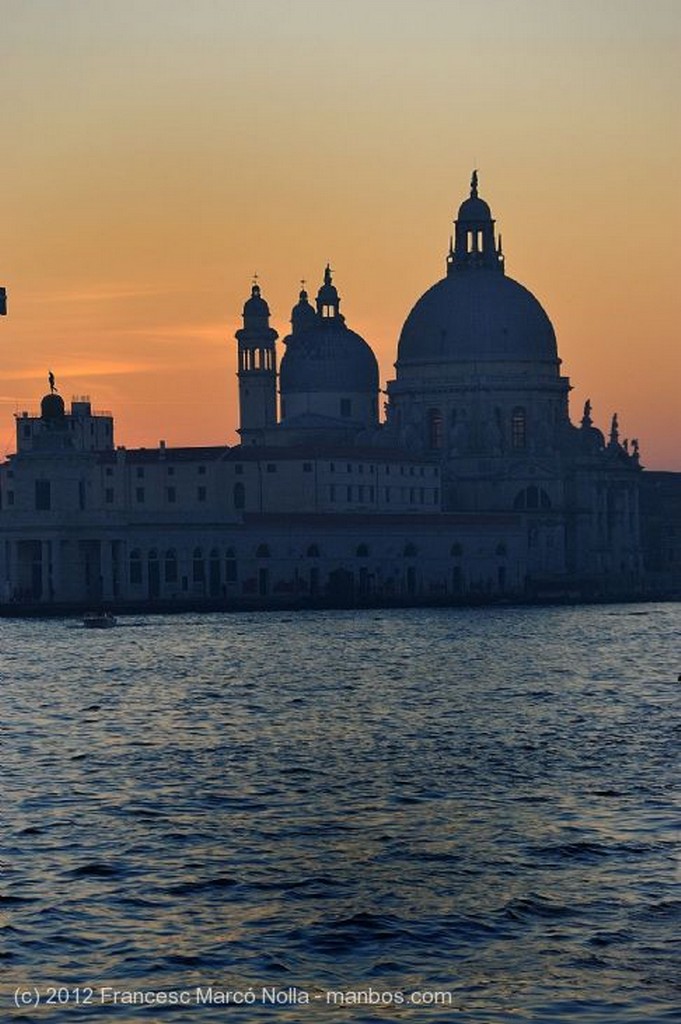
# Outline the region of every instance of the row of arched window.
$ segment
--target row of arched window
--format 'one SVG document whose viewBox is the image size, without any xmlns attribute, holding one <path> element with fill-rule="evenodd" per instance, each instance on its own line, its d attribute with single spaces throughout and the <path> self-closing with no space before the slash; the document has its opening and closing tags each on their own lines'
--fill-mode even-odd
<svg viewBox="0 0 681 1024">
<path fill-rule="evenodd" d="M 432 408 L 428 410 L 427 417 L 428 447 L 432 450 L 441 450 L 444 446 L 444 416 L 442 410 L 438 408 Z M 527 435 L 527 418 L 525 406 L 516 406 L 511 412 L 511 449 L 522 449 L 526 447 Z M 451 413 L 450 424 L 453 429 L 457 424 L 458 412 L 455 408 Z"/>
<path fill-rule="evenodd" d="M 223 555 L 215 546 L 205 555 L 202 547 L 195 547 L 192 551 L 190 560 L 193 581 L 199 583 L 205 581 L 206 571 L 206 561 L 213 574 L 224 557 L 226 581 L 236 580 L 237 555 L 233 547 L 227 548 Z M 179 561 L 177 549 L 169 548 L 160 552 L 156 549 L 150 549 L 146 555 L 147 566 L 158 567 L 166 583 L 177 583 L 179 578 Z M 141 549 L 133 549 L 129 554 L 130 584 L 141 584 L 143 580 L 143 565 L 144 557 Z M 403 546 L 402 556 L 406 558 L 416 558 L 419 553 L 418 546 L 409 542 Z M 255 548 L 255 558 L 271 558 L 271 549 L 268 544 L 262 543 Z M 370 558 L 371 550 L 369 544 L 363 543 L 356 546 L 355 553 L 356 558 Z M 306 548 L 305 557 L 318 559 L 321 555 L 320 546 L 314 543 Z M 463 546 L 456 541 L 450 548 L 450 557 L 460 557 L 463 553 Z M 506 545 L 500 542 L 496 549 L 496 555 L 506 555 Z"/>
<path fill-rule="evenodd" d="M 155 549 L 150 549 L 146 556 L 148 574 L 158 575 L 160 581 L 161 575 L 166 584 L 179 583 L 179 563 L 177 550 L 173 547 L 161 552 Z M 191 563 L 191 575 L 194 583 L 204 583 L 206 576 L 206 561 L 202 547 L 197 547 L 192 550 Z M 140 549 L 132 549 L 129 558 L 129 576 L 131 585 L 143 584 L 143 556 Z M 228 548 L 224 554 L 225 581 L 236 580 L 236 555 L 233 548 Z M 212 548 L 208 554 L 208 567 L 212 578 L 221 571 L 222 556 L 218 548 Z"/>
</svg>

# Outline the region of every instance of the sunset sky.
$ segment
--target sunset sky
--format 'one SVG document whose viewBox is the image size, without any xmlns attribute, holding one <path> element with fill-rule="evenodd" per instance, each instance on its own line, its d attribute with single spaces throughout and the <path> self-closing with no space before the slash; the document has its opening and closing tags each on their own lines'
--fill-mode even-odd
<svg viewBox="0 0 681 1024">
<path fill-rule="evenodd" d="M 330 260 L 348 324 L 374 346 L 384 381 L 391 378 L 401 324 L 417 298 L 442 275 L 451 224 L 475 166 L 504 240 L 507 273 L 534 291 L 554 323 L 564 372 L 572 379 L 571 416 L 578 421 L 586 397 L 602 430 L 617 410 L 623 437 L 639 437 L 646 467 L 681 470 L 680 428 L 681 210 L 681 2 L 669 0 L 274 0 L 0 0 L 0 84 L 2 91 L 0 283 L 8 289 L 8 316 L 0 319 L 0 456 L 13 449 L 14 411 L 37 408 L 51 368 L 64 399 L 88 393 L 95 408 L 114 411 L 119 445 L 235 443 L 237 418 L 235 330 L 255 271 L 282 336 L 303 277 L 314 294 Z"/>
</svg>

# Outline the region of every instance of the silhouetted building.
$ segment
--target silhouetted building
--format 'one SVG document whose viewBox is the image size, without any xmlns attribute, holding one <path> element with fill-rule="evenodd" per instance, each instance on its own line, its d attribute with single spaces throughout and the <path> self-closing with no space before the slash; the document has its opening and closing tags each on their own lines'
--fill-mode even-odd
<svg viewBox="0 0 681 1024">
<path fill-rule="evenodd" d="M 52 384 L 38 414 L 17 417 L 17 451 L 0 469 L 0 573 L 5 601 L 162 600 L 289 601 L 314 600 L 476 600 L 496 597 L 611 596 L 636 594 L 644 586 L 638 504 L 641 471 L 637 441 L 621 441 L 615 415 L 607 437 L 594 425 L 589 402 L 577 426 L 568 417 L 569 380 L 562 375 L 552 323 L 534 295 L 506 275 L 500 239 L 474 173 L 469 196 L 460 207 L 443 277 L 417 301 L 400 332 L 395 379 L 387 383 L 386 422 L 378 423 L 379 376 L 376 358 L 367 342 L 347 326 L 330 267 L 326 267 L 314 306 L 303 288 L 294 307 L 278 371 L 276 332 L 259 285 L 254 283 L 237 336 L 241 445 L 154 450 L 114 448 L 112 417 L 92 413 L 88 400 L 75 400 L 68 411 Z"/>
</svg>

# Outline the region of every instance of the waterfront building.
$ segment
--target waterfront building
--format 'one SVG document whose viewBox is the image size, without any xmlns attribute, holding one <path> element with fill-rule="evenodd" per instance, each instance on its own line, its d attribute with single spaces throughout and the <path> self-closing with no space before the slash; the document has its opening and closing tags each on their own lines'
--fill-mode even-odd
<svg viewBox="0 0 681 1024">
<path fill-rule="evenodd" d="M 330 266 L 326 267 L 314 306 L 303 288 L 294 306 L 281 360 L 267 302 L 255 282 L 243 310 L 243 327 L 236 333 L 240 444 L 232 447 L 126 449 L 115 445 L 112 415 L 93 412 L 88 398 L 80 397 L 67 408 L 52 378 L 38 414 L 18 414 L 16 451 L 0 468 L 0 598 L 7 603 L 131 602 L 262 603 L 316 600 L 480 600 L 517 597 L 610 596 L 638 593 L 643 585 L 638 498 L 641 475 L 638 442 L 621 441 L 616 415 L 606 436 L 594 425 L 590 402 L 576 426 L 568 414 L 569 379 L 562 374 L 553 326 L 536 297 L 508 276 L 490 208 L 480 196 L 475 172 L 468 196 L 460 206 L 443 277 L 416 302 L 402 329 L 383 423 L 379 421 L 379 371 L 371 345 L 347 325 Z"/>
</svg>

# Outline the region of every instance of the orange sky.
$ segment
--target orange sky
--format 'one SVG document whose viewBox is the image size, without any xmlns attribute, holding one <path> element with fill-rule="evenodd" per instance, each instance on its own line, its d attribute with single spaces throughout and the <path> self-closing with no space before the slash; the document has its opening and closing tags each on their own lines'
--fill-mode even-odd
<svg viewBox="0 0 681 1024">
<path fill-rule="evenodd" d="M 391 377 L 401 323 L 420 294 L 443 274 L 451 219 L 467 191 L 472 166 L 480 168 L 480 187 L 503 235 L 507 272 L 535 292 L 555 325 L 564 372 L 571 376 L 573 420 L 588 396 L 602 430 L 618 410 L 623 437 L 638 437 L 645 466 L 680 470 L 678 244 L 681 235 L 678 114 L 681 6 L 676 0 L 357 0 L 321 5 L 311 0 L 0 0 L 0 80 L 3 115 L 0 281 L 9 291 L 9 316 L 1 320 L 0 446 L 13 450 L 13 411 L 37 407 L 52 368 L 63 397 L 89 393 L 96 408 L 115 412 L 118 444 L 137 445 L 234 442 L 237 417 L 234 332 L 255 270 L 282 336 L 303 276 L 314 293 L 329 259 L 349 325 L 368 339 L 379 357 L 383 381 Z"/>
</svg>

